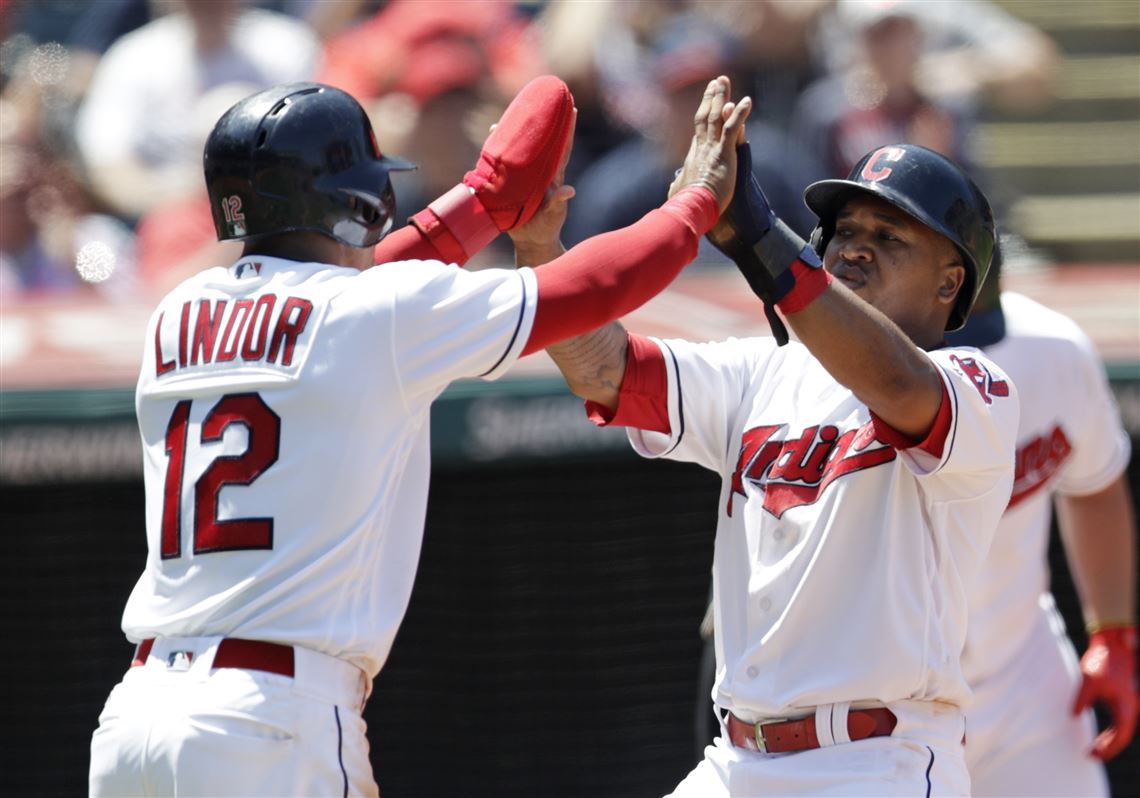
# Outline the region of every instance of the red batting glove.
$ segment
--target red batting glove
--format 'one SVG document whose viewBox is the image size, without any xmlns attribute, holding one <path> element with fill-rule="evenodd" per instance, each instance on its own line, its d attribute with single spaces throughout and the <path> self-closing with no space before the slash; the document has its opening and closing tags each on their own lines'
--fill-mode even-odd
<svg viewBox="0 0 1140 798">
<path fill-rule="evenodd" d="M 465 174 L 463 181 L 411 218 L 411 222 L 434 243 L 443 260 L 462 263 L 492 241 L 499 234 L 529 220 L 537 210 L 558 170 L 571 137 L 574 120 L 574 102 L 568 87 L 560 78 L 548 75 L 534 79 L 524 87 L 510 104 L 486 141 L 475 168 Z"/>
<path fill-rule="evenodd" d="M 1083 679 L 1073 707 L 1073 716 L 1079 714 L 1097 702 L 1106 703 L 1112 718 L 1112 724 L 1098 735 L 1090 754 L 1106 762 L 1119 754 L 1131 742 L 1137 722 L 1138 702 L 1136 670 L 1137 632 L 1135 625 L 1121 625 L 1101 628 L 1091 634 L 1088 647 L 1080 662 Z"/>
</svg>

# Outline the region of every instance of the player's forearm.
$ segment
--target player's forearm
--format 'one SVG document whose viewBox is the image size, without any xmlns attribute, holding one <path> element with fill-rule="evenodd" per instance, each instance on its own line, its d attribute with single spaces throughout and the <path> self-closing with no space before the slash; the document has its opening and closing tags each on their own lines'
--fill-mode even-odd
<svg viewBox="0 0 1140 798">
<path fill-rule="evenodd" d="M 620 322 L 612 322 L 606 326 L 547 347 L 546 351 L 561 371 L 571 391 L 581 398 L 602 405 L 612 411 L 617 409 L 627 361 L 628 334 Z"/>
<path fill-rule="evenodd" d="M 571 391 L 583 399 L 595 402 L 616 410 L 626 362 L 627 333 L 617 321 L 603 327 L 548 346 L 546 351 L 562 373 Z M 566 252 L 559 239 L 550 241 L 521 243 L 515 240 L 516 266 L 536 268 L 557 259 Z"/>
<path fill-rule="evenodd" d="M 719 209 L 715 195 L 706 188 L 693 186 L 679 192 L 662 206 L 626 228 L 590 238 L 536 270 L 538 296 L 533 327 L 522 354 L 527 354 L 601 327 L 636 309 L 663 290 L 696 255 L 700 238 L 716 221 Z"/>
<path fill-rule="evenodd" d="M 1072 496 L 1058 495 L 1056 502 L 1059 526 L 1068 561 L 1080 597 L 1085 623 L 1091 626 L 1136 622 L 1136 527 L 1130 491 L 1124 474 L 1104 490 L 1088 496 Z"/>
<path fill-rule="evenodd" d="M 462 266 L 468 258 L 461 255 L 457 258 L 449 258 L 436 247 L 435 243 L 415 226 L 410 224 L 384 237 L 374 248 L 374 263 L 379 264 L 405 260 L 441 260 L 445 262 L 455 262 Z"/>
<path fill-rule="evenodd" d="M 892 321 L 837 282 L 833 282 L 820 295 L 798 312 L 787 314 L 787 319 L 801 341 L 836 380 L 848 388 L 881 419 L 901 433 L 920 439 L 930 430 L 942 401 L 942 383 L 935 366 Z"/>
</svg>

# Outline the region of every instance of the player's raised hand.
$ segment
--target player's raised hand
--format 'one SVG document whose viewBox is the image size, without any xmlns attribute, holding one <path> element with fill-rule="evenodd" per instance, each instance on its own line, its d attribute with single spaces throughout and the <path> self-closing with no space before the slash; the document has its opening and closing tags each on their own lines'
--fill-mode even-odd
<svg viewBox="0 0 1140 798">
<path fill-rule="evenodd" d="M 1082 682 L 1073 707 L 1073 714 L 1077 715 L 1097 702 L 1105 703 L 1110 713 L 1113 724 L 1097 735 L 1091 754 L 1098 759 L 1109 760 L 1116 756 L 1129 744 L 1136 729 L 1138 708 L 1136 664 L 1137 646 L 1136 626 L 1110 626 L 1095 632 L 1090 637 L 1088 648 L 1080 662 Z"/>
<path fill-rule="evenodd" d="M 501 232 L 513 229 L 529 220 L 543 202 L 552 177 L 567 149 L 576 111 L 570 90 L 562 80 L 552 75 L 544 75 L 529 82 L 510 103 L 484 144 L 475 167 L 466 173 L 462 182 L 411 217 L 411 221 L 434 246 L 442 259 L 462 263 L 491 242 Z"/>
<path fill-rule="evenodd" d="M 694 118 L 694 133 L 686 159 L 670 187 L 669 197 L 687 185 L 704 185 L 713 192 L 722 211 L 727 207 L 733 195 L 737 161 L 736 146 L 744 141 L 744 124 L 752 109 L 752 100 L 746 96 L 737 103 L 731 102 L 731 86 L 728 77 L 721 76 L 709 82 Z"/>
</svg>

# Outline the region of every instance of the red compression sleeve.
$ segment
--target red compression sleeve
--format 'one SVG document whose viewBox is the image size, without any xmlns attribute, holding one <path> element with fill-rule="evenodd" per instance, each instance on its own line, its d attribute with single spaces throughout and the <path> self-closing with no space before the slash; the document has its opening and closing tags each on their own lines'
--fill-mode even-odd
<svg viewBox="0 0 1140 798">
<path fill-rule="evenodd" d="M 620 390 L 618 409 L 612 413 L 606 406 L 590 401 L 586 402 L 587 417 L 598 426 L 626 426 L 649 431 L 669 433 L 671 428 L 668 413 L 667 376 L 665 359 L 659 346 L 644 336 L 629 333 L 626 366 Z"/>
<path fill-rule="evenodd" d="M 522 354 L 530 354 L 551 344 L 593 330 L 634 310 L 662 291 L 696 255 L 700 239 L 717 221 L 720 209 L 712 192 L 705 187 L 689 186 L 631 226 L 587 239 L 550 263 L 536 268 L 538 295 L 532 331 Z"/>
<path fill-rule="evenodd" d="M 950 399 L 945 383 L 942 384 L 942 401 L 937 415 L 930 430 L 922 440 L 916 440 L 896 430 L 872 412 L 871 419 L 878 439 L 898 449 L 920 448 L 935 457 L 941 458 L 946 440 L 950 432 L 952 417 Z"/>
<path fill-rule="evenodd" d="M 433 242 L 412 223 L 385 236 L 374 248 L 374 263 L 379 264 L 403 260 L 435 260 L 463 265 L 467 259 L 461 247 L 457 244 L 445 252 L 440 251 Z"/>
</svg>

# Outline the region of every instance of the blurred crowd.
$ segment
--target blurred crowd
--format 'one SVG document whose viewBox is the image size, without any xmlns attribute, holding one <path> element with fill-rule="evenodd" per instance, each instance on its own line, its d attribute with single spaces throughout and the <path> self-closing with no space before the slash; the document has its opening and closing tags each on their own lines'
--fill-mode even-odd
<svg viewBox="0 0 1140 798">
<path fill-rule="evenodd" d="M 664 200 L 669 182 L 687 150 L 694 111 L 706 81 L 720 73 L 732 76 L 736 95 L 751 94 L 757 103 L 749 128 L 757 176 L 778 213 L 805 236 L 815 223 L 799 196 L 804 184 L 824 176 L 844 176 L 861 154 L 880 144 L 904 140 L 932 147 L 977 170 L 971 137 L 979 108 L 1033 111 L 1050 103 L 1058 55 L 1050 39 L 985 0 L 534 0 L 0 0 L 0 300 L 72 291 L 117 300 L 160 294 L 196 270 L 231 261 L 240 245 L 216 243 L 201 173 L 202 146 L 217 117 L 238 99 L 271 84 L 312 79 L 347 89 L 369 109 L 381 149 L 417 161 L 418 171 L 393 176 L 402 219 L 454 185 L 474 163 L 490 125 L 519 88 L 537 74 L 556 73 L 570 85 L 579 108 L 578 130 L 567 178 L 578 189 L 563 236 L 567 247 L 596 233 L 627 225 Z M 472 266 L 510 262 L 510 252 L 497 241 Z"/>
</svg>

